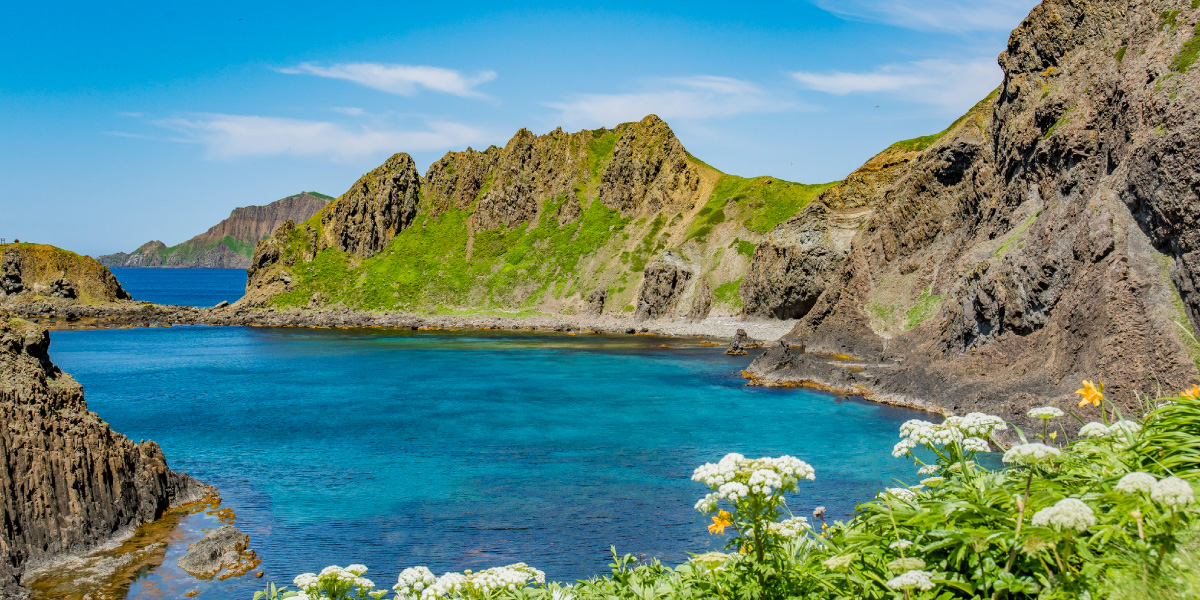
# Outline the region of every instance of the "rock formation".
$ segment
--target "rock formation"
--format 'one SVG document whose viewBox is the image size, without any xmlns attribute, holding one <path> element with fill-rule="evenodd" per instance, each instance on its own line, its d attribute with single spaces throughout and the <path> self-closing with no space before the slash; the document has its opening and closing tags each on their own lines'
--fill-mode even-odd
<svg viewBox="0 0 1200 600">
<path fill-rule="evenodd" d="M 1200 347 L 1196 342 L 1200 271 L 1200 102 L 1200 70 L 1191 65 L 1200 10 L 1173 2 L 1138 0 L 1046 0 L 1014 31 L 999 61 L 1006 75 L 998 94 L 986 101 L 981 118 L 963 121 L 902 166 L 890 181 L 867 194 L 874 212 L 855 236 L 839 269 L 787 339 L 818 351 L 884 361 L 870 371 L 865 387 L 885 396 L 929 399 L 954 412 L 988 409 L 1019 420 L 1027 408 L 1052 402 L 1066 407 L 1081 378 L 1106 381 L 1108 396 L 1129 415 L 1141 409 L 1134 393 L 1170 392 L 1196 381 Z M 756 377 L 778 380 L 820 380 L 821 374 L 789 361 L 761 361 L 749 369 Z"/>
<path fill-rule="evenodd" d="M 225 524 L 208 533 L 201 539 L 190 546 L 187 553 L 177 561 L 181 569 L 198 578 L 205 579 L 215 578 L 222 579 L 242 575 L 262 562 L 254 551 L 248 549 L 249 536 L 231 524 Z"/>
<path fill-rule="evenodd" d="M 90 257 L 83 256 L 48 245 L 21 243 L 0 246 L 0 305 L 24 301 L 40 296 L 80 300 L 86 302 L 111 302 L 130 299 L 129 295 L 123 288 L 109 269 Z"/>
<path fill-rule="evenodd" d="M 329 197 L 309 192 L 303 192 L 262 206 L 251 206 L 235 208 L 228 217 L 205 232 L 175 246 L 169 247 L 157 240 L 148 242 L 131 253 L 122 252 L 100 256 L 97 260 L 109 267 L 175 267 L 204 268 L 248 268 L 255 243 L 268 237 L 286 221 L 301 222 L 309 218 L 328 203 Z"/>
<path fill-rule="evenodd" d="M 23 598 L 20 578 L 26 567 L 68 554 L 84 552 L 144 522 L 155 519 L 171 506 L 197 499 L 207 489 L 186 475 L 169 470 L 159 446 L 150 440 L 137 444 L 110 429 L 98 416 L 87 409 L 81 386 L 51 363 L 47 353 L 50 340 L 45 330 L 0 312 L 0 424 L 0 528 L 0 597 Z"/>
<path fill-rule="evenodd" d="M 522 128 L 505 146 L 448 153 L 419 178 L 408 155 L 398 154 L 354 184 L 352 189 L 307 221 L 285 225 L 258 246 L 248 274 L 247 294 L 239 306 L 293 306 L 314 308 L 341 303 L 355 309 L 426 312 L 444 306 L 467 309 L 500 308 L 571 314 L 596 310 L 594 291 L 602 289 L 607 314 L 635 311 L 647 263 L 668 250 L 685 259 L 696 273 L 663 310 L 648 308 L 651 318 L 697 318 L 699 314 L 734 315 L 740 311 L 732 291 L 748 266 L 751 248 L 782 218 L 780 207 L 798 208 L 827 186 L 809 186 L 767 178 L 746 179 L 721 173 L 691 157 L 666 123 L 652 114 L 637 122 L 604 129 L 568 133 L 558 129 L 540 136 Z"/>
<path fill-rule="evenodd" d="M 660 259 L 646 266 L 634 317 L 635 321 L 658 318 L 667 314 L 674 309 L 693 275 L 679 256 L 668 251 Z"/>
</svg>

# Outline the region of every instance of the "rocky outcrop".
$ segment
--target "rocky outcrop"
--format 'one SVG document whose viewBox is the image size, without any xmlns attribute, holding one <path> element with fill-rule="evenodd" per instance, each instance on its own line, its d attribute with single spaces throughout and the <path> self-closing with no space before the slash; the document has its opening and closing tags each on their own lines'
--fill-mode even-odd
<svg viewBox="0 0 1200 600">
<path fill-rule="evenodd" d="M 118 253 L 100 256 L 98 260 L 106 266 L 131 268 L 154 267 L 195 268 L 248 268 L 255 243 L 268 237 L 286 221 L 302 222 L 308 219 L 328 203 L 328 197 L 308 192 L 304 192 L 261 206 L 236 207 L 228 217 L 206 231 L 176 246 L 169 247 L 157 240 L 146 243 L 131 253 Z"/>
<path fill-rule="evenodd" d="M 5 304 L 25 302 L 31 297 L 42 296 L 80 300 L 89 303 L 127 300 L 131 297 L 122 287 L 110 270 L 92 258 L 43 244 L 18 243 L 0 246 L 0 308 Z"/>
<path fill-rule="evenodd" d="M 874 214 L 856 235 L 841 269 L 787 339 L 817 351 L 896 361 L 890 367 L 874 370 L 866 387 L 891 396 L 929 399 L 952 411 L 988 410 L 1022 421 L 1026 408 L 1049 403 L 1067 406 L 1081 378 L 1104 380 L 1109 397 L 1128 415 L 1142 408 L 1135 395 L 1175 391 L 1197 381 L 1196 321 L 1200 206 L 1200 70 L 1180 67 L 1179 52 L 1194 37 L 1200 10 L 1175 3 L 1140 0 L 1044 1 L 1014 32 L 999 62 L 1006 75 L 999 93 L 987 102 L 984 119 L 954 128 L 910 161 L 893 181 L 875 193 Z M 806 379 L 804 364 L 778 369 L 764 363 L 751 366 L 752 375 Z"/>
<path fill-rule="evenodd" d="M 692 272 L 678 255 L 668 251 L 658 260 L 646 266 L 643 279 L 643 283 L 638 295 L 634 321 L 660 318 L 669 314 L 676 306 L 693 276 Z"/>
<path fill-rule="evenodd" d="M 157 518 L 171 506 L 198 498 L 207 489 L 186 475 L 169 470 L 159 446 L 150 440 L 138 444 L 111 430 L 96 414 L 88 411 L 80 385 L 52 364 L 47 353 L 50 341 L 44 329 L 0 313 L 0 424 L 0 518 L 0 597 L 24 597 L 19 579 L 26 567 L 90 549 L 142 523 Z"/>
<path fill-rule="evenodd" d="M 322 247 L 332 247 L 359 257 L 371 256 L 384 248 L 397 233 L 410 225 L 417 211 L 420 188 L 420 177 L 413 160 L 408 154 L 398 153 L 389 158 L 384 164 L 360 178 L 350 189 L 321 212 L 320 222 L 324 232 Z"/>
<path fill-rule="evenodd" d="M 608 294 L 607 288 L 597 288 L 590 293 L 588 297 L 588 302 L 587 313 L 593 315 L 602 315 Z"/>
<path fill-rule="evenodd" d="M 190 546 L 187 553 L 177 561 L 181 569 L 198 578 L 205 579 L 224 579 L 237 576 L 245 573 L 259 564 L 261 560 L 257 559 L 254 551 L 248 549 L 250 537 L 232 524 L 225 524 L 208 533 L 201 539 Z"/>
<path fill-rule="evenodd" d="M 797 214 L 774 228 L 755 249 L 750 266 L 739 289 L 745 316 L 783 319 L 801 318 L 807 313 L 841 268 L 853 237 L 873 213 L 873 207 L 882 192 L 903 170 L 904 165 L 918 155 L 924 140 L 912 140 L 896 144 L 877 155 L 842 181 L 828 189 Z M 983 110 L 983 103 L 972 112 Z"/>
<path fill-rule="evenodd" d="M 655 115 L 649 115 L 633 127 L 624 130 L 614 147 L 611 161 L 600 177 L 599 198 L 606 206 L 620 211 L 622 215 L 645 214 L 673 208 L 677 210 L 689 207 L 701 184 L 699 169 L 688 160 L 686 150 L 664 121 Z"/>
</svg>

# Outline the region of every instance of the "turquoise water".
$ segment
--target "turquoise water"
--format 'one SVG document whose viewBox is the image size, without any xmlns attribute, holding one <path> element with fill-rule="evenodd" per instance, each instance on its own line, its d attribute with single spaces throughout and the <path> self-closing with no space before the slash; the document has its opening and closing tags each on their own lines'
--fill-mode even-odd
<svg viewBox="0 0 1200 600">
<path fill-rule="evenodd" d="M 723 541 L 706 534 L 706 519 L 691 507 L 707 490 L 688 478 L 695 467 L 735 450 L 752 456 L 790 453 L 813 464 L 818 474 L 790 504 L 799 515 L 820 504 L 840 518 L 896 478 L 912 478 L 912 466 L 889 455 L 900 425 L 913 412 L 802 390 L 747 387 L 739 372 L 751 358 L 726 356 L 713 347 L 661 348 L 686 342 L 639 336 L 574 336 L 511 332 L 431 332 L 208 327 L 53 332 L 51 358 L 85 386 L 89 407 L 126 436 L 160 442 L 171 465 L 217 487 L 258 553 L 269 578 L 281 581 L 331 564 L 366 563 L 375 582 L 390 585 L 405 566 L 424 565 L 440 572 L 526 561 L 560 581 L 604 573 L 610 548 L 681 563 L 689 553 L 721 548 Z M 197 583 L 202 598 L 247 597 L 259 580 Z M 155 597 L 174 564 L 170 561 L 136 586 L 130 597 Z"/>
<path fill-rule="evenodd" d="M 136 300 L 172 305 L 211 307 L 223 301 L 234 302 L 244 296 L 246 281 L 246 269 L 144 268 L 112 268 L 111 270 L 123 287 Z"/>
</svg>

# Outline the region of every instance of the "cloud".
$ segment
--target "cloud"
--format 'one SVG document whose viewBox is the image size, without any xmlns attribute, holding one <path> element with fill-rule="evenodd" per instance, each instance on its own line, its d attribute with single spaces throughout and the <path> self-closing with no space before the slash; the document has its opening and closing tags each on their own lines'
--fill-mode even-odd
<svg viewBox="0 0 1200 600">
<path fill-rule="evenodd" d="M 748 113 L 774 112 L 796 108 L 795 104 L 780 101 L 762 89 L 748 82 L 731 78 L 708 75 L 663 79 L 652 82 L 653 91 L 610 94 L 577 94 L 562 102 L 549 102 L 544 105 L 560 111 L 559 121 L 566 126 L 610 126 L 617 123 L 641 119 L 648 114 L 656 114 L 664 119 L 701 120 L 725 117 Z"/>
<path fill-rule="evenodd" d="M 1006 31 L 1014 29 L 1040 0 L 812 0 L 817 6 L 829 12 L 850 19 L 882 23 L 924 31 L 945 31 L 957 33 L 980 31 Z"/>
<path fill-rule="evenodd" d="M 881 94 L 916 103 L 931 105 L 952 112 L 961 112 L 980 100 L 1002 82 L 1003 73 L 994 59 L 982 59 L 960 62 L 937 59 L 929 59 L 906 64 L 886 65 L 869 72 L 850 72 L 834 71 L 825 73 L 807 72 L 793 72 L 790 76 L 806 88 L 834 95 L 863 94 Z"/>
<path fill-rule="evenodd" d="M 305 74 L 328 78 L 347 80 L 373 89 L 404 96 L 414 96 L 422 89 L 465 97 L 485 97 L 485 95 L 476 91 L 475 87 L 495 79 L 497 74 L 489 69 L 469 76 L 458 71 L 439 67 L 373 63 L 352 63 L 338 64 L 326 67 L 311 63 L 303 63 L 295 67 L 284 68 L 277 71 L 287 74 Z"/>
<path fill-rule="evenodd" d="M 287 155 L 305 157 L 326 157 L 336 161 L 346 161 L 383 153 L 443 150 L 482 142 L 488 137 L 480 130 L 463 124 L 433 121 L 426 123 L 425 130 L 396 130 L 346 127 L 330 122 L 247 115 L 212 114 L 206 113 L 184 118 L 158 120 L 156 124 L 183 134 L 182 140 L 203 145 L 208 158 L 217 159 Z"/>
</svg>

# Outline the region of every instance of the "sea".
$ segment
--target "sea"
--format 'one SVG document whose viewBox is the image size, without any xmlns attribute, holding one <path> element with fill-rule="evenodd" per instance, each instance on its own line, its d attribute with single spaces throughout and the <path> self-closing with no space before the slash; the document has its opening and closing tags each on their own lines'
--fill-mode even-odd
<svg viewBox="0 0 1200 600">
<path fill-rule="evenodd" d="M 467 330 L 433 331 L 184 326 L 52 332 L 51 359 L 84 385 L 88 406 L 121 434 L 160 443 L 171 467 L 216 487 L 261 560 L 264 576 L 198 582 L 174 564 L 190 542 L 221 523 L 203 513 L 186 517 L 160 565 L 138 572 L 128 598 L 174 598 L 195 590 L 197 598 L 249 598 L 269 580 L 281 583 L 332 564 L 365 564 L 378 587 L 391 587 L 402 568 L 421 565 L 439 573 L 525 562 L 546 572 L 548 579 L 567 582 L 605 574 L 613 546 L 619 552 L 678 565 L 691 554 L 723 549 L 727 539 L 707 532 L 708 518 L 692 507 L 708 490 L 689 478 L 696 467 L 736 451 L 752 457 L 791 454 L 814 465 L 816 476 L 787 501 L 795 515 L 810 515 L 816 506 L 825 506 L 829 520 L 846 518 L 884 486 L 917 479 L 913 465 L 890 455 L 900 424 L 917 413 L 811 390 L 749 387 L 740 374 L 752 357 L 729 356 L 697 339 Z M 209 280 L 202 292 L 167 289 L 166 280 L 130 279 L 127 289 L 210 303 L 223 284 Z M 204 275 L 175 273 L 173 281 L 196 281 Z"/>
<path fill-rule="evenodd" d="M 126 291 L 136 300 L 168 305 L 211 307 L 223 301 L 233 303 L 244 295 L 247 273 L 245 269 L 152 268 L 112 268 L 111 270 Z"/>
</svg>

